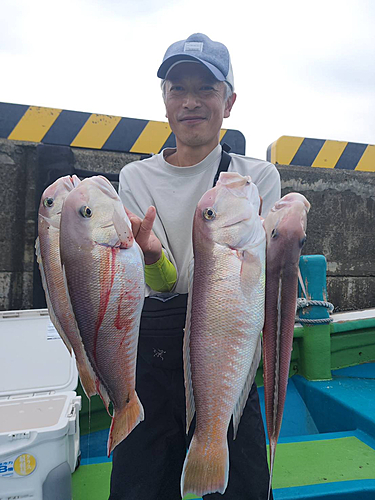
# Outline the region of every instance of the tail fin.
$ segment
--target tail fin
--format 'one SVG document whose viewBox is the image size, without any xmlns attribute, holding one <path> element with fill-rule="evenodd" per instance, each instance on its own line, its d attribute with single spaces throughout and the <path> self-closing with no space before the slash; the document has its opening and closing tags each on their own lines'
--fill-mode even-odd
<svg viewBox="0 0 375 500">
<path fill-rule="evenodd" d="M 275 456 L 277 441 L 273 439 L 269 439 L 269 447 L 270 465 L 269 463 L 270 469 L 269 485 L 268 494 L 268 500 L 270 500 L 272 483 L 273 469 Z"/>
<path fill-rule="evenodd" d="M 129 403 L 121 410 L 115 410 L 110 430 L 108 441 L 108 457 L 117 445 L 127 437 L 130 433 L 138 424 L 140 422 L 144 420 L 144 411 L 141 403 L 136 393 L 134 393 L 134 396 Z"/>
<path fill-rule="evenodd" d="M 224 493 L 228 484 L 229 468 L 229 453 L 226 438 L 223 442 L 211 444 L 208 449 L 205 442 L 200 443 L 194 434 L 187 456 L 186 455 L 181 480 L 181 494 L 183 498 L 188 493 L 192 493 L 198 496 L 202 496 L 211 493 L 217 492 Z"/>
</svg>

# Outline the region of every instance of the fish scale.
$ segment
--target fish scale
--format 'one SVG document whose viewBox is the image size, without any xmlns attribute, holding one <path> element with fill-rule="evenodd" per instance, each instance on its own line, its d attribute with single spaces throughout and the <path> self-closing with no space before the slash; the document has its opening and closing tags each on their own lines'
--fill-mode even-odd
<svg viewBox="0 0 375 500">
<path fill-rule="evenodd" d="M 264 318 L 265 235 L 259 215 L 259 197 L 257 189 L 250 179 L 239 173 L 221 173 L 216 187 L 206 193 L 199 202 L 195 214 L 193 228 L 194 270 L 189 293 L 189 301 L 184 340 L 184 361 L 188 428 L 195 410 L 196 414 L 196 426 L 183 469 L 181 484 L 182 495 L 193 493 L 200 496 L 218 491 L 223 494 L 227 486 L 229 474 L 229 456 L 227 440 L 228 425 L 233 414 L 235 433 L 260 360 L 260 334 Z M 207 211 L 210 218 L 212 210 L 215 215 L 213 219 L 205 219 L 204 215 Z"/>
<path fill-rule="evenodd" d="M 83 346 L 81 336 L 76 324 L 75 318 L 70 306 L 69 297 L 67 296 L 63 272 L 60 259 L 60 224 L 61 212 L 64 201 L 68 195 L 80 182 L 77 177 L 64 176 L 58 179 L 43 192 L 38 213 L 38 237 L 35 243 L 37 259 L 39 266 L 48 309 L 51 320 L 62 338 L 69 351 L 73 349 L 82 386 L 88 398 L 96 394 L 96 386 L 95 377 Z"/>
<path fill-rule="evenodd" d="M 86 352 L 97 378 L 97 390 L 107 407 L 109 399 L 113 405 L 113 417 L 108 442 L 108 455 L 132 430 L 144 417 L 143 409 L 135 390 L 135 376 L 139 326 L 144 297 L 144 265 L 142 252 L 134 240 L 130 227 L 130 223 L 120 199 L 109 181 L 103 177 L 99 176 L 86 179 L 66 198 L 61 217 L 61 257 L 66 276 L 68 292 Z M 86 207 L 91 210 L 86 213 Z"/>
<path fill-rule="evenodd" d="M 265 321 L 263 335 L 264 384 L 267 430 L 269 438 L 270 468 L 270 480 L 268 498 L 270 498 L 271 487 L 276 448 L 281 426 L 287 388 L 293 340 L 297 295 L 298 272 L 299 260 L 302 247 L 306 238 L 306 232 L 307 215 L 310 205 L 304 196 L 298 193 L 290 193 L 276 203 L 264 221 L 267 238 L 267 247 Z"/>
</svg>

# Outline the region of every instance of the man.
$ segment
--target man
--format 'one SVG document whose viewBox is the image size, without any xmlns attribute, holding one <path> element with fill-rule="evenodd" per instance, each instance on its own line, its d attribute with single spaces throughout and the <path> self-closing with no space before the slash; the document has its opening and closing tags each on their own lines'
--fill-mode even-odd
<svg viewBox="0 0 375 500">
<path fill-rule="evenodd" d="M 145 420 L 114 450 L 110 500 L 180 500 L 180 479 L 184 460 L 189 443 L 186 434 L 182 347 L 188 287 L 187 272 L 192 256 L 192 221 L 196 205 L 203 194 L 212 187 L 219 166 L 250 176 L 258 188 L 263 203 L 262 212 L 263 217 L 280 197 L 280 181 L 278 172 L 272 164 L 234 154 L 223 154 L 219 139 L 223 118 L 228 118 L 236 99 L 229 53 L 226 47 L 202 34 L 193 34 L 188 39 L 174 43 L 168 48 L 158 72 L 161 79 L 167 118 L 176 137 L 176 148 L 169 148 L 145 160 L 126 165 L 121 172 L 119 193 L 124 204 L 129 210 L 135 236 L 144 253 L 146 268 L 146 282 L 153 290 L 145 302 L 141 323 L 137 369 L 137 391 L 145 410 Z M 224 495 L 216 493 L 204 497 L 209 499 L 250 500 L 267 499 L 268 473 L 264 432 L 256 388 L 254 384 L 245 408 L 235 442 L 231 424 L 228 436 L 230 455 L 229 484 Z"/>
</svg>

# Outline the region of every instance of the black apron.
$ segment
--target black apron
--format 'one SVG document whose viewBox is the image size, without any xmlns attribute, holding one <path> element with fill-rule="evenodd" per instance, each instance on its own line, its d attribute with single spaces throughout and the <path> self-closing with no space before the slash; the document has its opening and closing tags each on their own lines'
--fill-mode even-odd
<svg viewBox="0 0 375 500">
<path fill-rule="evenodd" d="M 186 418 L 183 364 L 183 331 L 185 324 L 187 301 L 187 294 L 158 294 L 145 299 L 141 320 L 138 349 L 136 389 L 145 411 L 145 421 L 140 423 L 125 440 L 116 447 L 113 454 L 110 500 L 180 500 L 180 481 L 183 464 L 194 427 L 194 420 L 188 436 L 186 436 Z M 236 440 L 233 440 L 233 429 L 231 424 L 228 435 L 228 441 L 230 456 L 230 480 L 225 494 L 214 493 L 203 498 L 212 500 L 266 500 L 268 489 L 268 470 L 265 438 L 259 403 L 258 394 L 254 383 L 242 416 Z M 227 170 L 231 160 L 227 147 L 223 147 L 221 160 L 213 184 L 215 186 L 221 172 Z"/>
</svg>

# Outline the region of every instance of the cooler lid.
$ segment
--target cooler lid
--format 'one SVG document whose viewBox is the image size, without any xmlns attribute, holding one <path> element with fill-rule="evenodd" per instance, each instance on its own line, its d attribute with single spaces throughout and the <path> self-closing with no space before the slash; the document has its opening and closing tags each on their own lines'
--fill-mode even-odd
<svg viewBox="0 0 375 500">
<path fill-rule="evenodd" d="M 78 374 L 74 354 L 71 356 L 50 320 L 47 308 L 37 310 L 0 311 L 0 396 L 11 396 L 58 391 L 74 391 L 78 384 Z"/>
</svg>

